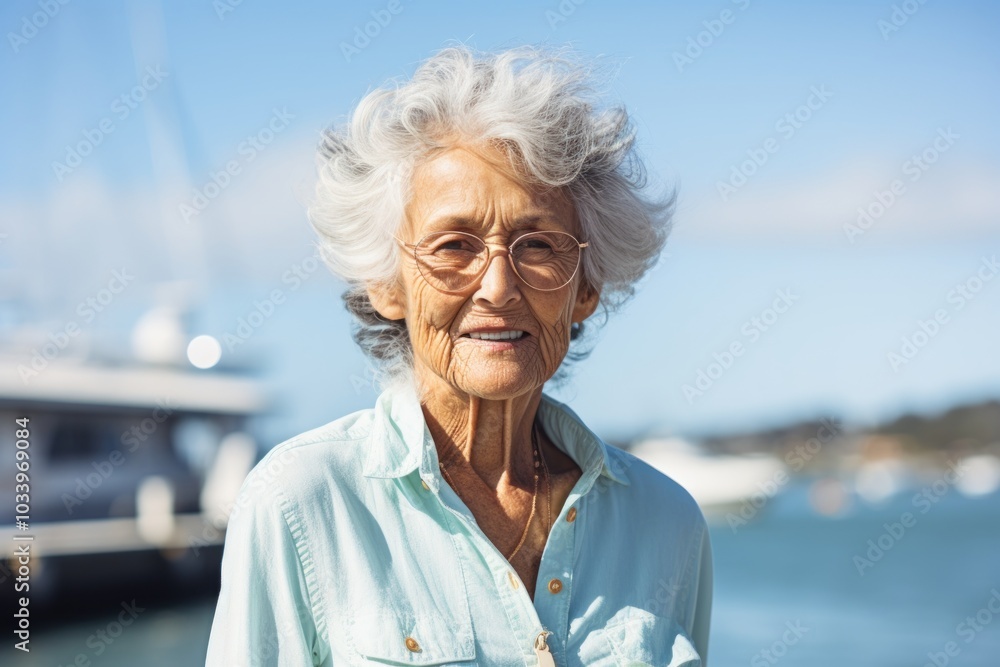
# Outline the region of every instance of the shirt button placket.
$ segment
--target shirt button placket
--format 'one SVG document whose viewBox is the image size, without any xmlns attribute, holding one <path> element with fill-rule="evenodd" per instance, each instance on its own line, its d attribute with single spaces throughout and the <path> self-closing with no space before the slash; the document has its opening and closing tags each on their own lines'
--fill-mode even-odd
<svg viewBox="0 0 1000 667">
<path fill-rule="evenodd" d="M 546 582 L 544 592 L 539 594 L 535 602 L 544 626 L 552 632 L 548 639 L 553 651 L 561 650 L 562 640 L 568 631 L 568 622 L 569 588 L 572 583 L 572 572 L 570 568 L 575 548 L 578 511 L 575 504 L 568 508 L 564 516 L 565 522 L 560 521 L 555 524 L 550 535 L 550 549 L 546 551 L 544 560 L 538 575 L 540 581 Z"/>
</svg>

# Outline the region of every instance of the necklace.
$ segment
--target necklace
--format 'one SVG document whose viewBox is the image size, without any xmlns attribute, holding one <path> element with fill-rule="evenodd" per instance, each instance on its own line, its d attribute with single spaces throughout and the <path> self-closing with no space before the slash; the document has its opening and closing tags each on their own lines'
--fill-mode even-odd
<svg viewBox="0 0 1000 667">
<path fill-rule="evenodd" d="M 505 557 L 509 562 L 519 550 L 525 541 L 536 510 L 539 480 L 539 475 L 538 471 L 540 466 L 544 474 L 546 483 L 547 495 L 546 520 L 546 535 L 551 528 L 551 488 L 548 470 L 538 442 L 537 431 L 537 421 L 532 426 L 531 438 L 532 436 L 534 475 L 534 484 L 532 500 L 532 508 L 518 544 L 510 554 Z M 456 486 L 447 470 L 444 462 L 439 462 L 439 467 L 456 493 L 461 498 Z"/>
</svg>

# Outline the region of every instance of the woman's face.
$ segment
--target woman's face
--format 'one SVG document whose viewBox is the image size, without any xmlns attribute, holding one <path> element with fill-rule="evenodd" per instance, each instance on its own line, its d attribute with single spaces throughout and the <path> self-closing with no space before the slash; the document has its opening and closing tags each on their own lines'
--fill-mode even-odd
<svg viewBox="0 0 1000 667">
<path fill-rule="evenodd" d="M 496 149 L 455 147 L 418 166 L 414 172 L 411 197 L 398 238 L 413 244 L 429 233 L 439 231 L 464 231 L 478 236 L 491 245 L 490 262 L 481 278 L 459 294 L 442 293 L 423 279 L 410 249 L 403 248 L 400 286 L 370 289 L 374 306 L 388 319 L 405 318 L 413 348 L 418 377 L 435 376 L 461 392 L 489 399 L 511 398 L 535 390 L 555 373 L 569 348 L 571 322 L 581 322 L 594 312 L 600 294 L 583 283 L 579 270 L 567 286 L 551 291 L 540 291 L 524 284 L 513 269 L 505 251 L 500 251 L 523 233 L 543 230 L 567 232 L 581 238 L 573 205 L 561 190 L 550 189 L 546 192 L 518 181 L 504 153 Z M 509 340 L 483 340 L 474 334 L 499 331 L 524 332 L 520 338 Z"/>
</svg>

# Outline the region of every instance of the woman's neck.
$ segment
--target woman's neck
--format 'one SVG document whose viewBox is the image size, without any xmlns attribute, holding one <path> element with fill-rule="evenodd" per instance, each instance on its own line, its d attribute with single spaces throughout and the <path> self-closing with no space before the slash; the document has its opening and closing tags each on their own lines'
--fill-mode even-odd
<svg viewBox="0 0 1000 667">
<path fill-rule="evenodd" d="M 461 392 L 433 374 L 417 372 L 416 378 L 420 389 L 422 407 L 428 427 L 437 447 L 439 460 L 446 465 L 464 462 L 470 466 L 485 483 L 495 489 L 502 483 L 531 489 L 534 471 L 531 435 L 535 415 L 541 399 L 542 387 L 520 396 L 498 400 L 486 399 Z"/>
</svg>

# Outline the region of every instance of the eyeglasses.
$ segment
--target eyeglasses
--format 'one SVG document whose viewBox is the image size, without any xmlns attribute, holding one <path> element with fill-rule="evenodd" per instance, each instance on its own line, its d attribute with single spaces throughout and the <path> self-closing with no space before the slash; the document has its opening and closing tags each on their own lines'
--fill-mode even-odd
<svg viewBox="0 0 1000 667">
<path fill-rule="evenodd" d="M 452 294 L 465 291 L 482 277 L 491 260 L 491 247 L 476 235 L 457 231 L 442 231 L 427 234 L 415 244 L 406 243 L 396 238 L 403 245 L 411 249 L 421 275 L 432 286 L 442 292 Z M 572 280 L 578 270 L 582 251 L 590 243 L 581 243 L 571 234 L 558 231 L 539 231 L 522 234 L 506 248 L 508 258 L 515 273 L 527 286 L 540 291 L 553 291 L 565 286 Z"/>
</svg>

